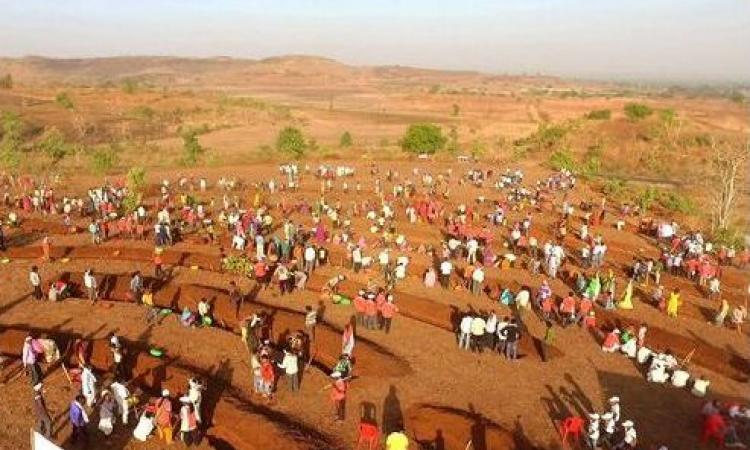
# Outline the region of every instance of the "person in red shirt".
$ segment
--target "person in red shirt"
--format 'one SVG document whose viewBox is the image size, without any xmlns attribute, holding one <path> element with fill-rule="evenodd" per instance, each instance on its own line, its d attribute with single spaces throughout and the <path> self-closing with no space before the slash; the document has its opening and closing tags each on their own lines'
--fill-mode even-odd
<svg viewBox="0 0 750 450">
<path fill-rule="evenodd" d="M 556 308 L 551 296 L 550 296 L 543 299 L 541 303 L 541 308 L 543 317 L 545 321 L 552 321 L 552 316 Z"/>
<path fill-rule="evenodd" d="M 569 292 L 567 296 L 562 300 L 560 307 L 560 312 L 562 316 L 562 325 L 565 326 L 570 323 L 573 323 L 576 319 L 575 309 L 576 305 L 576 300 L 574 296 L 573 292 Z"/>
<path fill-rule="evenodd" d="M 717 441 L 719 448 L 724 448 L 724 439 L 726 427 L 725 421 L 720 412 L 715 412 L 715 413 L 708 415 L 704 420 L 701 439 L 701 442 L 705 444 L 711 438 Z"/>
<path fill-rule="evenodd" d="M 593 303 L 591 299 L 584 295 L 579 304 L 578 313 L 576 317 L 576 322 L 580 322 L 585 321 L 585 319 L 593 309 Z"/>
<path fill-rule="evenodd" d="M 353 300 L 353 305 L 355 310 L 356 320 L 357 325 L 364 325 L 364 319 L 366 307 L 366 301 L 364 297 L 365 293 L 365 290 L 360 290 L 357 296 Z"/>
<path fill-rule="evenodd" d="M 155 269 L 155 276 L 157 279 L 161 279 L 164 275 L 163 268 L 163 261 L 162 257 L 160 253 L 155 253 L 153 257 L 153 262 Z"/>
<path fill-rule="evenodd" d="M 592 309 L 583 319 L 583 326 L 588 329 L 595 329 L 596 327 L 596 320 L 595 313 Z"/>
<path fill-rule="evenodd" d="M 264 288 L 267 289 L 271 281 L 268 275 L 269 268 L 263 259 L 259 259 L 254 266 L 254 274 L 256 281 L 259 285 L 264 285 Z"/>
<path fill-rule="evenodd" d="M 384 330 L 387 335 L 390 332 L 392 320 L 395 314 L 399 311 L 397 307 L 394 302 L 393 295 L 389 294 L 387 297 L 387 301 L 380 306 L 380 311 L 382 319 L 380 326 L 380 328 Z"/>
<path fill-rule="evenodd" d="M 331 376 L 333 380 L 331 386 L 330 398 L 335 407 L 335 417 L 337 421 L 343 421 L 345 417 L 345 403 L 348 386 L 347 381 L 341 377 L 341 373 L 334 372 Z"/>
<path fill-rule="evenodd" d="M 270 400 L 272 396 L 273 388 L 275 380 L 275 369 L 268 356 L 264 355 L 261 360 L 261 368 L 260 366 L 261 374 L 262 387 L 261 392 L 264 397 Z"/>
<path fill-rule="evenodd" d="M 154 419 L 157 427 L 157 431 L 160 438 L 164 439 L 166 445 L 171 445 L 173 436 L 172 415 L 172 405 L 170 397 L 170 393 L 166 388 L 162 392 L 162 397 L 155 402 L 155 412 Z"/>
</svg>

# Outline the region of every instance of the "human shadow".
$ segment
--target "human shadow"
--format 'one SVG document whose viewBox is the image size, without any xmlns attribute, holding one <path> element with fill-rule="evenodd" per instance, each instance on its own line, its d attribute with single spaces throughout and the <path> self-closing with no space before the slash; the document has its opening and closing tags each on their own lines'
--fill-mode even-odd
<svg viewBox="0 0 750 450">
<path fill-rule="evenodd" d="M 404 424 L 404 417 L 400 401 L 397 393 L 397 389 L 394 385 L 390 385 L 388 394 L 386 396 L 383 401 L 381 427 L 384 434 L 387 435 L 395 431 L 402 431 Z"/>
</svg>

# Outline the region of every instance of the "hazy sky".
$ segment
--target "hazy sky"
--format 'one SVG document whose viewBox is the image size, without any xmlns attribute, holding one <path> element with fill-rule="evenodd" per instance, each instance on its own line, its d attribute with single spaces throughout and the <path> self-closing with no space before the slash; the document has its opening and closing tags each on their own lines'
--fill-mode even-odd
<svg viewBox="0 0 750 450">
<path fill-rule="evenodd" d="M 203 0 L 0 0 L 0 54 L 6 56 L 38 55 L 64 57 L 131 55 L 229 56 L 255 58 L 287 54 L 309 54 L 327 56 L 352 64 L 395 64 L 454 69 L 473 69 L 502 73 L 540 73 L 588 77 L 637 77 L 688 80 L 750 80 L 750 0 L 431 0 L 347 0 Z"/>
</svg>

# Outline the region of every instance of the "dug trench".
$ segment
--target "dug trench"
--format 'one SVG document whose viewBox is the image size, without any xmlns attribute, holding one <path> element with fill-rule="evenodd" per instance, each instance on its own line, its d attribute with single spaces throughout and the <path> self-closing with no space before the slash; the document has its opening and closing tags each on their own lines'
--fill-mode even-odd
<svg viewBox="0 0 750 450">
<path fill-rule="evenodd" d="M 189 377 L 197 376 L 211 380 L 203 396 L 202 407 L 204 411 L 205 437 L 212 447 L 220 449 L 281 450 L 291 449 L 306 450 L 318 450 L 341 449 L 342 445 L 316 430 L 286 415 L 254 403 L 240 390 L 233 387 L 228 377 L 223 377 L 221 367 L 211 372 L 188 365 L 178 358 L 163 357 L 159 358 L 151 356 L 146 346 L 139 342 L 124 342 L 128 352 L 125 362 L 127 371 L 131 374 L 131 392 L 134 385 L 148 395 L 155 396 L 165 388 L 178 395 L 185 393 Z M 29 333 L 53 339 L 61 349 L 71 349 L 74 341 L 84 336 L 63 333 L 57 330 L 36 329 L 25 325 L 0 327 L 0 354 L 19 357 L 25 338 Z M 111 365 L 111 355 L 107 339 L 89 340 L 88 354 L 90 363 L 97 371 L 107 371 Z M 78 362 L 72 352 L 64 351 L 60 360 L 69 367 Z"/>
<path fill-rule="evenodd" d="M 238 308 L 231 304 L 227 290 L 209 286 L 190 284 L 183 284 L 146 277 L 143 283 L 153 289 L 155 306 L 174 311 L 178 314 L 185 306 L 195 312 L 197 302 L 204 298 L 211 304 L 211 311 L 216 324 L 229 331 L 239 334 L 241 325 L 241 319 L 259 310 L 268 312 L 268 338 L 276 342 L 284 343 L 289 334 L 304 328 L 304 314 L 288 309 L 260 302 L 257 298 L 261 287 L 257 284 L 250 293 L 246 294 L 244 303 Z M 377 377 L 398 377 L 411 373 L 411 368 L 405 360 L 377 344 L 362 338 L 358 338 L 354 354 L 355 374 Z M 331 369 L 337 362 L 341 353 L 341 330 L 326 322 L 320 322 L 316 327 L 314 340 L 312 341 L 310 351 L 315 362 L 326 369 Z M 105 274 L 99 276 L 99 294 L 102 299 L 106 300 L 132 303 L 129 287 L 130 279 L 128 275 Z M 83 297 L 82 285 L 83 273 L 63 272 L 57 278 L 71 284 L 73 296 Z"/>
</svg>

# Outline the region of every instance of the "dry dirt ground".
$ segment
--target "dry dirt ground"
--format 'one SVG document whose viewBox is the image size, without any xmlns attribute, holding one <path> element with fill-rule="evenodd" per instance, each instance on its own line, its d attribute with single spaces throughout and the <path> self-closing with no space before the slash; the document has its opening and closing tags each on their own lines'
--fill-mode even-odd
<svg viewBox="0 0 750 450">
<path fill-rule="evenodd" d="M 477 355 L 457 350 L 454 334 L 425 320 L 400 315 L 390 335 L 375 331 L 359 330 L 361 352 L 370 352 L 374 344 L 393 355 L 393 368 L 362 370 L 351 385 L 346 423 L 338 425 L 331 420 L 324 373 L 313 365 L 305 374 L 300 395 L 290 394 L 282 378 L 275 401 L 268 405 L 256 398 L 247 400 L 279 415 L 271 417 L 322 432 L 332 447 L 353 448 L 360 409 L 367 409 L 381 424 L 403 415 L 411 433 L 421 440 L 444 440 L 445 448 L 461 450 L 470 437 L 478 450 L 502 448 L 511 441 L 519 448 L 561 449 L 555 422 L 568 414 L 604 409 L 608 396 L 620 395 L 624 417 L 634 420 L 644 447 L 664 442 L 672 449 L 700 449 L 698 412 L 702 402 L 683 390 L 647 383 L 637 365 L 622 356 L 602 353 L 594 337 L 577 328 L 559 329 L 555 344 L 561 355 L 544 364 L 532 353 L 512 364 L 491 353 Z M 26 270 L 36 261 L 19 257 L 1 267 L 0 282 L 4 288 L 0 306 L 0 330 L 32 328 L 57 333 L 73 333 L 100 339 L 113 331 L 132 341 L 164 348 L 184 365 L 213 375 L 212 381 L 248 394 L 252 388 L 245 350 L 236 335 L 221 329 L 184 329 L 172 315 L 156 326 L 146 324 L 142 307 L 120 302 L 92 305 L 76 299 L 54 304 L 30 301 Z M 705 312 L 714 307 L 683 280 L 666 277 L 666 287 L 682 286 L 686 304 L 680 318 L 673 321 L 637 299 L 635 311 L 620 314 L 619 319 L 648 322 L 658 346 L 673 346 L 678 355 L 689 352 L 691 342 L 697 349 L 690 368 L 711 378 L 711 396 L 748 399 L 747 336 L 706 324 Z M 0 448 L 24 448 L 33 421 L 28 381 L 6 369 L 0 418 Z M 102 274 L 125 274 L 139 268 L 151 276 L 151 265 L 140 261 L 126 261 L 112 255 L 112 248 L 143 248 L 144 255 L 150 253 L 150 244 L 114 239 L 102 245 L 99 258 L 59 260 L 40 266 L 44 280 L 63 272 L 79 273 L 91 266 Z M 460 308 L 503 312 L 503 307 L 465 292 L 423 288 L 417 273 L 396 288 L 403 295 Z M 616 232 L 609 223 L 599 229 L 611 247 L 608 264 L 622 281 L 623 268 L 637 255 L 654 253 L 654 242 L 632 231 Z M 48 398 L 60 442 L 68 438 L 66 405 L 74 391 L 58 369 L 47 375 Z M 171 285 L 197 284 L 225 288 L 233 276 L 176 265 Z M 304 305 L 317 305 L 321 297 L 310 291 L 280 298 L 274 289 L 258 292 L 257 301 L 302 312 Z M 490 276 L 504 284 L 538 286 L 542 277 L 531 277 L 523 268 L 492 272 Z M 724 286 L 731 302 L 741 302 L 749 273 L 728 268 Z M 424 162 L 381 162 L 380 169 L 393 168 L 405 174 L 415 167 L 436 171 L 453 167 L 457 173 L 470 166 Z M 236 167 L 231 174 L 247 180 L 260 180 L 278 172 L 274 165 Z M 453 186 L 449 204 L 470 203 L 479 195 L 494 197 L 492 190 Z M 403 227 L 411 242 L 437 242 L 440 229 L 424 225 Z M 136 444 L 121 433 L 107 443 L 97 438 L 95 448 L 159 448 L 158 442 Z M 324 320 L 339 328 L 350 319 L 352 310 L 328 304 Z M 55 247 L 88 247 L 87 235 L 53 235 Z M 243 414 L 229 415 L 230 424 L 216 422 L 215 436 L 228 433 L 220 427 L 254 427 Z M 220 247 L 180 243 L 175 250 L 219 256 Z M 300 193 L 283 195 L 288 198 L 315 199 L 319 183 L 309 177 Z M 23 232 L 13 237 L 15 243 L 27 247 L 38 245 L 40 234 Z M 211 181 L 229 173 L 224 168 L 179 170 L 183 173 L 206 174 Z M 554 215 L 549 211 L 535 215 L 535 227 L 544 236 Z M 530 335 L 540 337 L 544 327 L 535 316 L 527 319 Z M 529 162 L 524 167 L 530 180 L 548 172 Z M 364 186 L 369 191 L 372 181 L 365 165 L 356 163 Z M 79 191 L 94 179 L 79 178 L 64 188 Z M 346 270 L 354 284 L 363 285 L 376 274 L 354 275 Z M 581 186 L 573 198 L 600 198 Z M 177 171 L 151 173 L 151 181 L 175 176 Z M 564 294 L 568 288 L 558 280 L 553 285 L 556 295 Z M 342 270 L 329 266 L 320 270 L 326 277 Z M 328 196 L 331 200 L 352 198 L 336 191 Z M 416 264 L 427 264 L 421 255 L 411 253 Z M 60 221 L 54 217 L 34 217 L 43 222 Z M 574 237 L 566 243 L 577 249 Z M 242 282 L 248 290 L 253 282 Z"/>
</svg>

